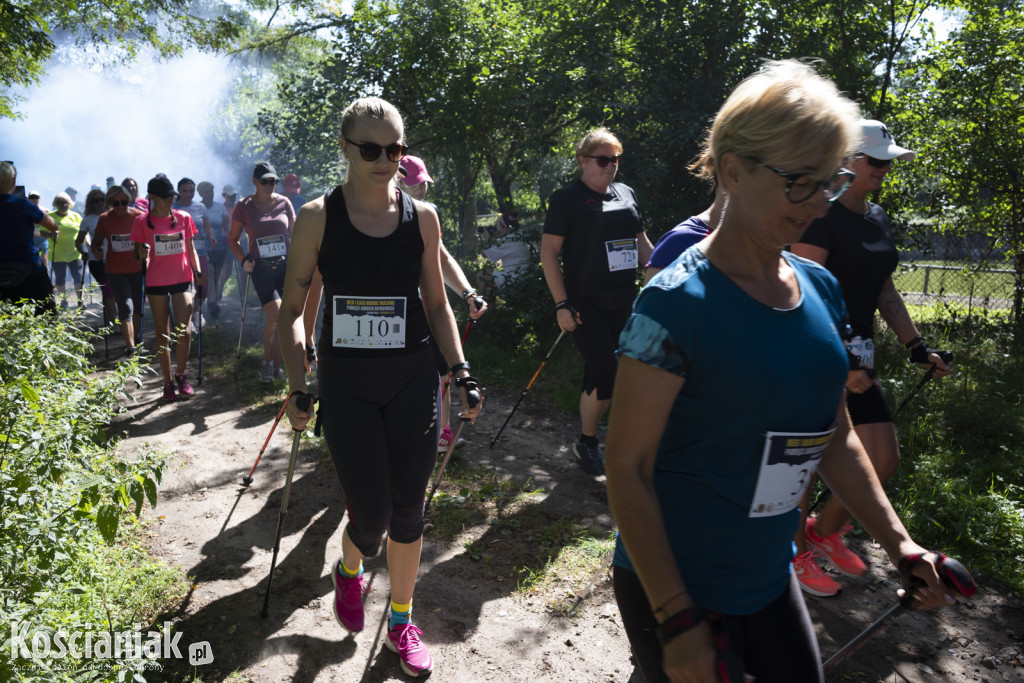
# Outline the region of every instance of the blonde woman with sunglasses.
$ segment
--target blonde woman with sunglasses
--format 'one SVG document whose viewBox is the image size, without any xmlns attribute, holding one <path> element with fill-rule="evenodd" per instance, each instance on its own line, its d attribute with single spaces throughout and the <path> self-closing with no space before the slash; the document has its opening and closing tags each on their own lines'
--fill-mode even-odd
<svg viewBox="0 0 1024 683">
<path fill-rule="evenodd" d="M 451 366 L 466 418 L 474 420 L 482 408 L 478 382 L 470 376 L 445 291 L 440 262 L 440 225 L 435 210 L 398 189 L 393 181 L 405 152 L 403 119 L 393 105 L 377 97 L 358 99 L 343 112 L 341 149 L 348 166 L 345 183 L 301 207 L 289 257 L 281 320 L 281 341 L 292 397 L 286 407 L 293 428 L 304 429 L 311 415 L 296 406 L 297 395 L 306 393 L 304 307 L 315 269 L 322 274 L 325 305 L 319 349 L 319 417 L 344 493 L 348 519 L 342 538 L 343 555 L 329 570 L 335 590 L 333 610 L 336 621 L 349 632 L 361 631 L 365 624 L 363 603 L 367 589 L 361 560 L 378 555 L 383 534 L 387 531 L 391 610 L 384 645 L 397 654 L 403 671 L 412 677 L 429 674 L 435 664 L 411 613 L 422 544 L 424 493 L 436 459 L 439 433 L 436 408 L 439 390 L 431 336 Z"/>
<path fill-rule="evenodd" d="M 587 133 L 577 145 L 576 154 L 580 178 L 554 193 L 550 199 L 541 242 L 541 258 L 545 279 L 553 299 L 557 323 L 563 332 L 570 332 L 585 362 L 580 401 L 581 436 L 572 450 L 584 472 L 593 475 L 604 474 L 603 458 L 596 435 L 599 424 L 610 403 L 617 365 L 615 353 L 618 337 L 629 315 L 637 290 L 637 269 L 648 261 L 653 248 L 643 228 L 641 215 L 635 194 L 630 187 L 615 181 L 623 151 L 622 143 L 606 128 L 598 128 Z"/>
<path fill-rule="evenodd" d="M 252 179 L 255 192 L 239 201 L 232 212 L 231 229 L 228 240 L 230 249 L 252 281 L 265 315 L 265 322 L 262 337 L 264 355 L 259 380 L 266 382 L 285 378 L 280 347 L 277 341 L 279 312 L 285 283 L 285 267 L 296 214 L 288 198 L 275 192 L 279 178 L 274 167 L 267 161 L 256 163 Z M 240 241 L 243 228 L 248 238 L 248 254 L 241 249 Z"/>
</svg>

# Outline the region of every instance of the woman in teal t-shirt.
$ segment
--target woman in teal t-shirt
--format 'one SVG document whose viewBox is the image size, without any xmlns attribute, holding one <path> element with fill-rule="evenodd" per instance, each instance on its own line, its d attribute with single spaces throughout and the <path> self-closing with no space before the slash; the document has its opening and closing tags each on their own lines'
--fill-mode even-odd
<svg viewBox="0 0 1024 683">
<path fill-rule="evenodd" d="M 952 600 L 936 573 L 943 558 L 916 545 L 893 512 L 841 401 L 850 364 L 841 336 L 847 328 L 840 286 L 823 267 L 783 251 L 845 190 L 852 175 L 839 166 L 859 138 L 857 107 L 806 63 L 771 62 L 738 86 L 722 107 L 709 133 L 704 152 L 727 199 L 718 228 L 654 277 L 642 291 L 620 339 L 620 359 L 608 432 L 606 463 L 609 502 L 619 530 L 613 585 L 631 647 L 646 680 L 717 681 L 720 668 L 729 669 L 729 681 L 752 675 L 758 683 L 823 681 L 817 641 L 791 563 L 801 495 L 816 469 L 900 568 L 928 583 L 916 593 L 922 607 L 936 607 Z"/>
</svg>

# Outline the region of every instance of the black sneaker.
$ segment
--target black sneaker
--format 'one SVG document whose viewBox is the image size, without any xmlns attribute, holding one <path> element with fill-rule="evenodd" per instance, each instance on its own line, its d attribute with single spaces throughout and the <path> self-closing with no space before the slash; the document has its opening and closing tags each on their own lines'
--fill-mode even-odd
<svg viewBox="0 0 1024 683">
<path fill-rule="evenodd" d="M 599 475 L 604 474 L 604 468 L 603 455 L 598 447 L 589 445 L 583 442 L 579 442 L 574 445 L 573 450 L 574 455 L 579 461 L 582 470 L 586 473 L 592 475 Z"/>
</svg>

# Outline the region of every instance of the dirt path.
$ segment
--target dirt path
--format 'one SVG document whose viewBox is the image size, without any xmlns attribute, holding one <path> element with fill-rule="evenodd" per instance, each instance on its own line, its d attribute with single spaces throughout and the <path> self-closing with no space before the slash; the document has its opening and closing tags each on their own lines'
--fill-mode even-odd
<svg viewBox="0 0 1024 683">
<path fill-rule="evenodd" d="M 382 647 L 380 627 L 387 602 L 387 567 L 383 555 L 365 564 L 373 588 L 367 603 L 367 629 L 351 636 L 334 622 L 329 567 L 340 554 L 343 499 L 331 462 L 306 446 L 300 451 L 267 619 L 260 618 L 291 443 L 291 432 L 285 423 L 277 430 L 249 488 L 240 486 L 269 430 L 273 418 L 241 407 L 232 387 L 206 381 L 189 402 L 162 403 L 160 379 L 151 375 L 137 394 L 133 417 L 117 425 L 126 431 L 125 452 L 151 446 L 172 453 L 149 535 L 151 551 L 194 577 L 192 592 L 173 616 L 184 645 L 209 640 L 215 661 L 194 669 L 182 667 L 165 674 L 170 679 L 193 671 L 205 681 L 253 681 L 405 681 L 394 654 Z M 414 612 L 435 660 L 434 681 L 639 681 L 605 572 L 575 618 L 553 613 L 544 598 L 517 596 L 515 580 L 480 573 L 475 549 L 501 544 L 501 530 L 482 524 L 468 527 L 459 541 L 448 546 L 426 536 Z M 1024 625 L 1022 601 L 982 582 L 977 599 L 936 614 L 907 613 L 893 618 L 886 632 L 870 642 L 828 680 L 901 681 L 1024 681 L 1020 666 Z M 566 448 L 573 438 L 571 415 L 542 415 L 525 404 L 494 451 L 486 447 L 518 396 L 491 391 L 482 417 L 464 433 L 470 442 L 460 457 L 520 486 L 530 481 L 544 491 L 530 498 L 534 513 L 577 516 L 597 528 L 612 528 L 602 481 L 581 473 Z M 870 575 L 859 581 L 840 578 L 846 589 L 837 599 L 807 599 L 824 655 L 828 656 L 886 610 L 894 593 L 896 575 L 869 540 L 857 540 L 854 547 L 870 559 Z M 239 305 L 226 306 L 220 324 L 237 329 Z"/>
</svg>

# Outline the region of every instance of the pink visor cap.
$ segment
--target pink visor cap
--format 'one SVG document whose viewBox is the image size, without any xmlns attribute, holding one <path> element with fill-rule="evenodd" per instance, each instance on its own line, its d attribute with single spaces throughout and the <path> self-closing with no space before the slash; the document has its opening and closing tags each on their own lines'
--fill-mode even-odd
<svg viewBox="0 0 1024 683">
<path fill-rule="evenodd" d="M 405 155 L 400 162 L 400 168 L 404 173 L 404 183 L 409 187 L 425 182 L 435 182 L 429 174 L 422 159 L 413 155 Z"/>
</svg>

